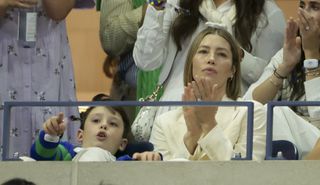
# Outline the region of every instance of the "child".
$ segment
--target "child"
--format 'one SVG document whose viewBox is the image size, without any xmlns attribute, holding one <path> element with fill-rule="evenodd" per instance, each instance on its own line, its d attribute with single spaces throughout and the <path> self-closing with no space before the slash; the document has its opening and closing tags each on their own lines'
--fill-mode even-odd
<svg viewBox="0 0 320 185">
<path fill-rule="evenodd" d="M 99 106 L 88 108 L 81 118 L 81 125 L 78 131 L 77 136 L 79 143 L 81 143 L 82 147 L 75 147 L 67 142 L 61 142 L 60 137 L 65 130 L 66 126 L 63 120 L 64 114 L 62 113 L 55 117 L 52 117 L 43 124 L 43 129 L 40 133 L 39 137 L 33 145 L 31 149 L 31 157 L 37 160 L 59 160 L 90 161 L 115 161 L 116 157 L 114 156 L 117 151 L 122 151 L 125 149 L 128 142 L 127 136 L 130 131 L 130 125 L 126 115 L 120 107 L 110 107 Z M 151 152 L 145 152 L 141 153 L 136 153 L 132 156 L 134 160 L 160 160 L 161 158 L 160 153 Z"/>
</svg>

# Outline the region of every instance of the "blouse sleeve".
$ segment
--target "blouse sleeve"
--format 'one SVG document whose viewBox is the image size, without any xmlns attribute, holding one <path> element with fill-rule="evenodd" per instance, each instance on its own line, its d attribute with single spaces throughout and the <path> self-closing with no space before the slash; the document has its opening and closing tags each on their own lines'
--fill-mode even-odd
<svg viewBox="0 0 320 185">
<path fill-rule="evenodd" d="M 250 86 L 247 92 L 245 93 L 244 98 L 246 100 L 253 100 L 253 98 L 252 94 L 255 88 L 260 85 L 266 80 L 273 74 L 274 69 L 278 67 L 281 62 L 282 64 L 283 58 L 283 51 L 282 49 L 273 57 L 272 58 L 270 62 L 264 70 L 262 74 L 258 80 Z M 277 96 L 273 99 L 277 99 L 278 96 Z"/>
<path fill-rule="evenodd" d="M 169 42 L 170 32 L 170 28 L 173 21 L 176 16 L 176 13 L 173 8 L 166 8 L 165 10 L 161 11 L 156 10 L 153 6 L 149 5 L 147 9 L 143 25 L 138 31 L 137 40 L 135 44 L 133 54 L 134 60 L 137 66 L 142 69 L 148 71 L 156 69 L 164 63 L 168 53 L 167 47 Z"/>
<path fill-rule="evenodd" d="M 258 27 L 256 31 L 252 36 L 251 43 L 254 43 L 253 46 L 254 47 L 252 52 L 255 55 L 253 55 L 245 51 L 245 55 L 241 65 L 242 78 L 247 84 L 251 84 L 257 81 L 260 77 L 264 69 L 268 64 L 271 58 L 282 48 L 284 40 L 284 35 L 286 24 L 284 16 L 280 8 L 268 1 L 266 4 L 265 12 L 265 16 L 260 16 L 260 19 Z"/>
</svg>

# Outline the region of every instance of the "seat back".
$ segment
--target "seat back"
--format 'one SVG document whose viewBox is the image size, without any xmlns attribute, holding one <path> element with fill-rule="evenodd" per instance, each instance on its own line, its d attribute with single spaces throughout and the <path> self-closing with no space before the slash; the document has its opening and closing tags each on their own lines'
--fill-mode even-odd
<svg viewBox="0 0 320 185">
<path fill-rule="evenodd" d="M 276 141 L 272 141 L 272 157 L 276 159 L 283 160 L 298 160 L 299 158 L 299 154 L 297 148 L 292 142 L 285 140 L 274 140 Z"/>
<path fill-rule="evenodd" d="M 118 151 L 115 155 L 117 158 L 121 156 L 128 155 L 129 155 L 131 158 L 133 154 L 139 152 L 137 153 L 141 153 L 147 151 L 153 151 L 154 147 L 152 143 L 148 142 L 137 142 L 135 143 L 129 143 L 124 151 Z"/>
</svg>

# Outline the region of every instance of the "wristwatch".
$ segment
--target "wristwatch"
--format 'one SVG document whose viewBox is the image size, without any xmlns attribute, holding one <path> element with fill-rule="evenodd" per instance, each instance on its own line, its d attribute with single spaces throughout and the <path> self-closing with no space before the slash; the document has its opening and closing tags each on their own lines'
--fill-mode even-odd
<svg viewBox="0 0 320 185">
<path fill-rule="evenodd" d="M 304 62 L 304 68 L 308 70 L 311 70 L 319 67 L 319 59 L 305 59 Z"/>
</svg>

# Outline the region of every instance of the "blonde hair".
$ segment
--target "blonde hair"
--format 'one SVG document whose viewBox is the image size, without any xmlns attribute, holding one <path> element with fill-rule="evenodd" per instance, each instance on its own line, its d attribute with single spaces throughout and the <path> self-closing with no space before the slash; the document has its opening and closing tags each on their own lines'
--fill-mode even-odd
<svg viewBox="0 0 320 185">
<path fill-rule="evenodd" d="M 229 44 L 231 49 L 232 55 L 232 67 L 235 71 L 233 77 L 228 79 L 227 81 L 226 92 L 227 97 L 232 98 L 230 99 L 236 100 L 239 96 L 241 90 L 240 87 L 241 76 L 240 69 L 240 64 L 241 60 L 240 53 L 240 49 L 238 44 L 230 33 L 223 29 L 209 27 L 207 28 L 201 32 L 199 34 L 194 40 L 189 50 L 186 63 L 185 65 L 184 74 L 184 84 L 185 86 L 190 82 L 194 80 L 193 77 L 193 59 L 200 45 L 200 44 L 205 37 L 210 34 L 217 35 L 225 39 Z"/>
</svg>

